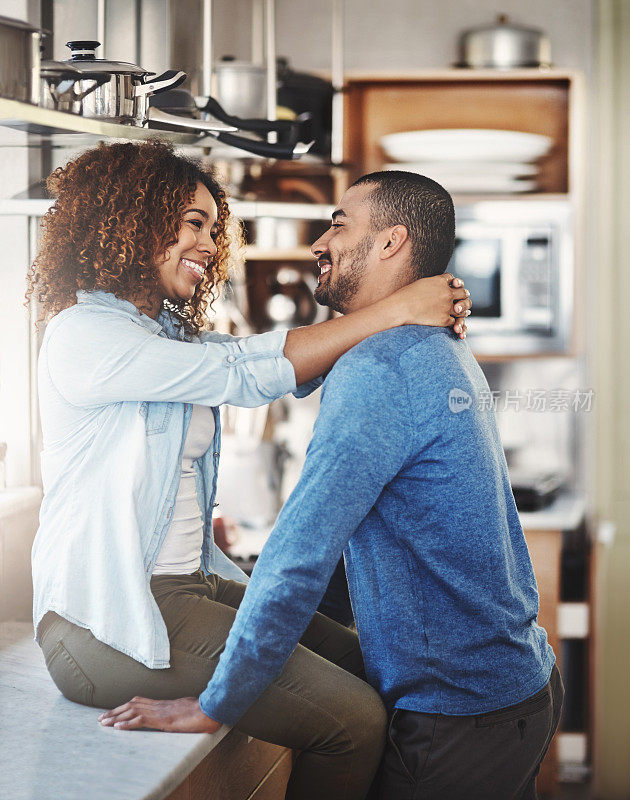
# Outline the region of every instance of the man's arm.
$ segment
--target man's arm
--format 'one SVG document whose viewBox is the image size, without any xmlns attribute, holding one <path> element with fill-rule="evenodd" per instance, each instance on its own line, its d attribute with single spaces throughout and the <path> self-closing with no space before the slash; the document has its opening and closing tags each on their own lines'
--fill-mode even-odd
<svg viewBox="0 0 630 800">
<path fill-rule="evenodd" d="M 383 488 L 398 472 L 406 460 L 411 437 L 405 386 L 396 371 L 373 360 L 368 354 L 364 359 L 353 357 L 338 364 L 324 386 L 321 408 L 299 482 L 285 505 L 257 563 L 214 676 L 200 698 L 200 705 L 208 717 L 234 724 L 280 672 L 314 614 L 345 545 L 378 498 Z"/>
<path fill-rule="evenodd" d="M 345 545 L 377 500 L 385 485 L 396 475 L 407 460 L 411 437 L 406 387 L 396 368 L 375 361 L 368 352 L 364 357 L 355 355 L 340 360 L 324 384 L 320 411 L 299 482 L 286 503 L 259 558 L 212 679 L 199 698 L 183 698 L 173 701 L 154 701 L 139 697 L 99 717 L 102 724 L 123 729 L 154 727 L 163 730 L 213 732 L 223 723 L 234 724 L 281 671 L 315 612 Z"/>
</svg>

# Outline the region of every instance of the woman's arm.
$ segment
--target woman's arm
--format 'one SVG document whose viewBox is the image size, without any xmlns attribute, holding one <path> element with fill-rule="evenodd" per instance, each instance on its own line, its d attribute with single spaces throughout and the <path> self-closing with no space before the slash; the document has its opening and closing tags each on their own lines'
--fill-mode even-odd
<svg viewBox="0 0 630 800">
<path fill-rule="evenodd" d="M 375 303 L 344 316 L 314 325 L 293 329 L 288 332 L 283 354 L 293 363 L 298 386 L 314 379 L 329 370 L 339 357 L 359 342 L 375 333 L 406 324 L 421 324 L 447 327 L 454 325 L 461 338 L 465 338 L 465 325 L 463 318 L 472 305 L 461 281 L 448 274 L 418 280 Z M 461 311 L 456 311 L 455 306 L 461 307 Z"/>
<path fill-rule="evenodd" d="M 182 342 L 156 335 L 125 315 L 89 310 L 75 306 L 53 319 L 48 326 L 44 347 L 47 371 L 55 388 L 71 404 L 86 407 L 124 401 L 186 402 L 214 406 L 226 403 L 241 406 L 255 406 L 268 403 L 325 373 L 341 355 L 363 339 L 379 331 L 407 323 L 454 325 L 453 298 L 459 294 L 464 298 L 463 289 L 451 289 L 445 275 L 416 282 L 385 299 L 351 315 L 307 328 L 290 331 L 275 331 L 238 339 L 228 337 L 226 341 Z M 456 304 L 464 306 L 470 302 L 463 299 Z"/>
</svg>

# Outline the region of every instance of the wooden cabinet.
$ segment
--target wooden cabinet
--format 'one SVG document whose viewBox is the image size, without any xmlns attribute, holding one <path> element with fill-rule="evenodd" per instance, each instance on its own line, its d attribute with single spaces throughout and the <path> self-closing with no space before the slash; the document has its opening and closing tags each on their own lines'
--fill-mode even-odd
<svg viewBox="0 0 630 800">
<path fill-rule="evenodd" d="M 344 123 L 345 159 L 353 178 L 363 173 L 381 169 L 386 159 L 379 143 L 382 137 L 391 133 L 426 129 L 481 128 L 521 131 L 549 136 L 553 142 L 552 150 L 540 164 L 540 193 L 564 194 L 573 192 L 582 180 L 582 113 L 583 93 L 581 75 L 572 72 L 534 69 L 505 71 L 452 69 L 391 76 L 358 74 L 347 76 Z"/>
<path fill-rule="evenodd" d="M 562 532 L 558 530 L 532 530 L 526 529 L 525 534 L 536 577 L 540 599 L 538 622 L 547 631 L 548 639 L 558 660 L 558 665 L 561 670 L 560 657 L 561 651 L 558 630 L 558 614 L 560 603 L 561 564 L 562 546 Z M 558 772 L 557 733 L 542 764 L 537 783 L 539 794 L 554 794 L 557 790 Z"/>
<path fill-rule="evenodd" d="M 288 749 L 253 739 L 233 728 L 223 740 L 204 758 L 184 781 L 165 799 L 168 800 L 231 800 L 283 800 L 292 765 L 292 752 Z"/>
</svg>

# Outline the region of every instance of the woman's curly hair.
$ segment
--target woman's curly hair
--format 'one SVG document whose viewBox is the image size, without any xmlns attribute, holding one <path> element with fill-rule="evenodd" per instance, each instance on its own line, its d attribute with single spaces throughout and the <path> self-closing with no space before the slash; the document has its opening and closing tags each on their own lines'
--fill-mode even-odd
<svg viewBox="0 0 630 800">
<path fill-rule="evenodd" d="M 48 192 L 56 200 L 42 220 L 42 236 L 39 251 L 28 273 L 27 301 L 34 295 L 42 306 L 42 318 L 47 318 L 76 303 L 76 290 L 104 290 L 124 299 L 152 295 L 158 280 L 157 261 L 177 240 L 185 208 L 190 204 L 198 182 L 206 186 L 218 205 L 217 253 L 190 300 L 167 300 L 164 305 L 175 315 L 187 335 L 196 334 L 208 324 L 205 312 L 217 296 L 219 285 L 228 278 L 231 237 L 230 214 L 224 191 L 211 174 L 202 170 L 197 162 L 175 153 L 171 144 L 160 140 L 150 140 L 146 142 L 101 143 L 53 172 L 47 180 Z"/>
</svg>

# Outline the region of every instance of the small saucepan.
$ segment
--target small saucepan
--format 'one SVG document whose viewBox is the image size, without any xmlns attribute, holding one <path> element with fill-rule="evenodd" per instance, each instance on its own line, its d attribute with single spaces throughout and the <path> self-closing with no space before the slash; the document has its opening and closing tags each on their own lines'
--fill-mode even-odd
<svg viewBox="0 0 630 800">
<path fill-rule="evenodd" d="M 100 119 L 108 122 L 144 126 L 148 120 L 149 97 L 154 94 L 178 86 L 186 79 L 186 72 L 170 70 L 158 76 L 136 65 L 130 63 L 104 60 L 95 58 L 95 51 L 101 44 L 97 41 L 80 40 L 67 42 L 72 54 L 71 58 L 60 63 L 71 65 L 83 73 L 83 77 L 76 82 L 75 91 L 82 97 L 76 101 L 79 105 L 79 113 L 84 117 Z M 98 85 L 93 86 L 93 80 L 98 80 Z"/>
</svg>

